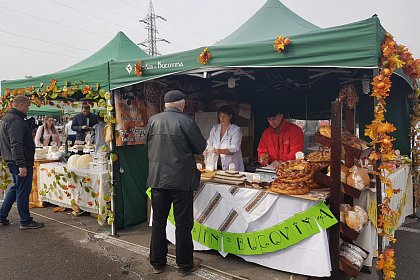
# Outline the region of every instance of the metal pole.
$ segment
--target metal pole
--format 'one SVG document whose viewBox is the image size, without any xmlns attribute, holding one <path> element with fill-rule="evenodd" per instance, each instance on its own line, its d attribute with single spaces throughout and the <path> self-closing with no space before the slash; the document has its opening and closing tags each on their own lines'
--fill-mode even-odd
<svg viewBox="0 0 420 280">
<path fill-rule="evenodd" d="M 111 225 L 111 235 L 113 236 L 117 236 L 117 234 L 115 224 L 116 215 L 115 214 L 115 206 L 114 197 L 116 197 L 116 192 L 114 186 L 114 178 L 113 169 L 114 167 L 112 157 L 112 153 L 114 152 L 115 146 L 114 148 L 114 143 L 115 139 L 113 139 L 109 145 L 110 147 L 109 163 L 110 169 L 110 174 L 109 178 L 111 193 L 111 210 L 113 214 L 114 219 Z M 110 93 L 111 93 L 110 84 L 110 64 L 109 62 L 107 63 L 108 69 L 108 89 Z M 115 103 L 113 94 L 111 94 L 111 98 L 107 101 L 107 105 L 112 105 L 114 109 L 114 107 Z M 110 118 L 114 117 L 112 112 L 107 110 L 108 117 Z M 115 128 L 115 124 L 111 123 L 112 130 L 114 133 Z"/>
</svg>

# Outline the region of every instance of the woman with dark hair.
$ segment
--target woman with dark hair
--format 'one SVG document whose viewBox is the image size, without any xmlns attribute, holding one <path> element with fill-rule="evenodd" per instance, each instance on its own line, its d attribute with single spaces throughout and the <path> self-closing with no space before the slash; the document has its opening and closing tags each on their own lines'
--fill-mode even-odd
<svg viewBox="0 0 420 280">
<path fill-rule="evenodd" d="M 51 116 L 45 116 L 43 125 L 39 126 L 36 133 L 35 138 L 35 144 L 37 147 L 48 146 L 52 145 L 53 141 L 58 147 L 60 144 L 60 137 L 58 132 L 55 127 L 54 122 L 54 118 Z"/>
<path fill-rule="evenodd" d="M 233 115 L 233 111 L 232 107 L 228 105 L 224 105 L 219 108 L 217 112 L 219 124 L 213 126 L 210 132 L 207 142 L 207 146 L 205 154 L 212 152 L 218 156 L 220 161 L 220 164 L 223 170 L 228 170 L 231 163 L 235 165 L 235 170 L 240 171 L 244 171 L 244 165 L 241 150 L 242 135 L 240 127 L 232 123 Z"/>
</svg>

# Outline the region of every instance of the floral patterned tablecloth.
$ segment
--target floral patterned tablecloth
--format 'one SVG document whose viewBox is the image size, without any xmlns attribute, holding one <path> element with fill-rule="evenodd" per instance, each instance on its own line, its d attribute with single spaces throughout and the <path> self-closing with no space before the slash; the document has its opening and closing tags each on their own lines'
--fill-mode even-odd
<svg viewBox="0 0 420 280">
<path fill-rule="evenodd" d="M 81 169 L 67 168 L 67 165 L 62 163 L 47 163 L 41 164 L 38 168 L 38 183 L 39 193 L 41 201 L 45 201 L 60 206 L 68 208 L 73 208 L 77 205 L 81 209 L 88 212 L 98 214 L 98 223 L 102 224 L 106 221 L 112 224 L 113 216 L 110 207 L 111 190 L 109 182 L 109 176 L 108 171 L 101 171 L 86 169 Z"/>
</svg>

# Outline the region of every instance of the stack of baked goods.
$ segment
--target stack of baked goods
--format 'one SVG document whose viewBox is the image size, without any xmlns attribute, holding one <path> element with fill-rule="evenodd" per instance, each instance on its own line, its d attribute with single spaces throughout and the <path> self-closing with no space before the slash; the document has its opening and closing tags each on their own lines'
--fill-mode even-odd
<svg viewBox="0 0 420 280">
<path fill-rule="evenodd" d="M 259 180 L 247 180 L 247 178 L 244 182 L 245 187 L 256 189 L 262 189 L 264 190 L 269 188 L 270 186 L 270 182 Z"/>
<path fill-rule="evenodd" d="M 328 166 L 330 163 L 330 152 L 331 151 L 322 149 L 323 150 L 316 151 L 307 155 L 307 161 L 313 164 L 315 168 L 315 169 L 319 170 L 318 169 Z"/>
<path fill-rule="evenodd" d="M 356 136 L 349 132 L 350 131 L 343 130 L 342 135 L 342 143 L 360 150 L 364 150 L 368 148 L 367 144 L 364 140 L 360 139 Z"/>
<path fill-rule="evenodd" d="M 280 164 L 279 165 L 276 170 L 276 175 L 279 177 L 273 181 L 269 190 L 276 193 L 284 194 L 299 195 L 305 194 L 309 192 L 309 188 L 307 184 L 310 179 L 312 179 L 315 172 L 315 169 L 311 163 L 307 161 L 303 160 L 290 160 L 292 161 L 287 161 Z"/>
<path fill-rule="evenodd" d="M 237 171 L 217 171 L 213 177 L 212 175 L 211 181 L 219 183 L 229 184 L 232 185 L 236 185 L 243 184 L 246 176 L 243 174 L 241 174 Z"/>
<path fill-rule="evenodd" d="M 341 136 L 341 140 L 343 144 L 353 147 L 360 150 L 365 150 L 363 149 L 369 148 L 368 147 L 367 143 L 363 140 L 354 135 L 348 131 L 344 129 L 343 130 Z M 331 138 L 331 126 L 327 125 L 325 126 L 320 127 L 319 132 L 322 135 L 326 137 Z"/>
<path fill-rule="evenodd" d="M 370 178 L 365 168 L 354 166 L 349 169 L 349 174 L 347 177 L 346 183 L 351 186 L 360 190 L 370 186 L 371 179 Z"/>
<path fill-rule="evenodd" d="M 367 171 L 367 170 L 359 166 L 354 166 L 348 169 L 345 165 L 341 165 L 340 171 L 341 170 L 340 178 L 341 182 L 358 189 L 361 190 L 370 186 L 370 184 L 371 180 Z M 330 167 L 328 167 L 328 171 L 327 175 L 330 176 Z"/>
<path fill-rule="evenodd" d="M 356 245 L 347 242 L 343 242 L 340 247 L 339 255 L 345 258 L 359 270 L 360 270 L 368 254 L 368 253 Z"/>
<path fill-rule="evenodd" d="M 364 226 L 368 223 L 368 216 L 365 210 L 361 207 L 356 205 L 352 207 L 348 204 L 340 204 L 340 221 L 344 223 L 350 228 L 358 232 L 360 232 Z"/>
<path fill-rule="evenodd" d="M 326 137 L 331 138 L 331 126 L 327 125 L 323 126 L 321 126 L 319 130 L 320 134 Z"/>
</svg>

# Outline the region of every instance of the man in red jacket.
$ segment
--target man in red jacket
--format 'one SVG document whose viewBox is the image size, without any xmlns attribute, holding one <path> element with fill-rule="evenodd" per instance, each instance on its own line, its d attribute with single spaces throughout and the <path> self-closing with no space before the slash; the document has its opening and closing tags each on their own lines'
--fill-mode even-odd
<svg viewBox="0 0 420 280">
<path fill-rule="evenodd" d="M 283 112 L 270 110 L 267 115 L 267 119 L 270 126 L 266 129 L 264 131 L 262 135 L 257 149 L 258 153 L 258 159 L 261 165 L 265 166 L 271 164 L 276 161 L 281 162 L 295 159 L 296 152 L 303 151 L 304 143 L 304 137 L 301 128 L 294 124 L 288 122 L 283 118 Z"/>
</svg>

